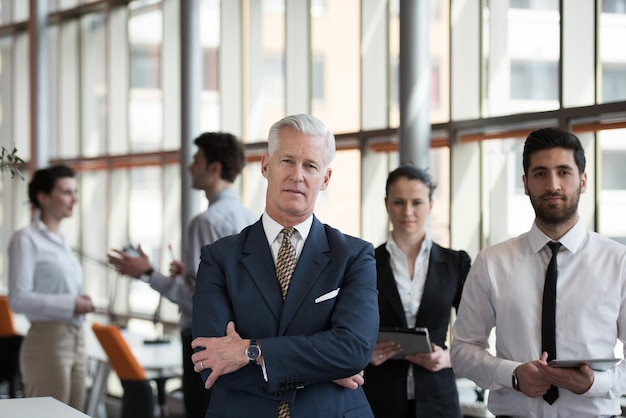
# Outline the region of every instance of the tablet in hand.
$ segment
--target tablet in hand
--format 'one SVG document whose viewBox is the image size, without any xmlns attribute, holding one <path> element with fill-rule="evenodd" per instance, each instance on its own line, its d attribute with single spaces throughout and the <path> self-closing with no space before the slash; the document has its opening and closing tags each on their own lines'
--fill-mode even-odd
<svg viewBox="0 0 626 418">
<path fill-rule="evenodd" d="M 578 368 L 585 364 L 589 365 L 590 368 L 597 371 L 605 371 L 612 367 L 621 361 L 623 359 L 617 358 L 604 358 L 602 359 L 590 359 L 568 360 L 560 360 L 556 359 L 549 362 L 548 364 L 553 367 L 572 368 Z"/>
<path fill-rule="evenodd" d="M 409 354 L 420 353 L 428 353 L 432 352 L 432 347 L 429 336 L 428 328 L 406 328 L 380 327 L 377 341 L 393 341 L 401 345 L 404 350 L 393 357 L 393 359 L 404 359 L 405 356 Z"/>
</svg>

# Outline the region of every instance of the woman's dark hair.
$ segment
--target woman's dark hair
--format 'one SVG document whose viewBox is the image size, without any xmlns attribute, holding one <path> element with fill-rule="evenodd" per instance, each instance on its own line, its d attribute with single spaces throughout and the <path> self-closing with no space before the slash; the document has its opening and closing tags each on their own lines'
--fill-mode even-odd
<svg viewBox="0 0 626 418">
<path fill-rule="evenodd" d="M 583 174 L 585 170 L 586 160 L 584 150 L 578 137 L 572 133 L 558 128 L 544 128 L 533 131 L 529 134 L 525 142 L 523 152 L 523 166 L 524 174 L 528 176 L 528 171 L 530 164 L 530 159 L 533 153 L 543 150 L 555 148 L 560 148 L 569 149 L 573 151 L 575 162 L 579 170 L 579 174 Z"/>
<path fill-rule="evenodd" d="M 193 143 L 201 149 L 208 165 L 216 161 L 220 162 L 222 166 L 221 175 L 222 179 L 233 183 L 245 165 L 244 145 L 233 135 L 228 133 L 218 132 L 206 132 L 197 137 Z"/>
<path fill-rule="evenodd" d="M 410 180 L 416 180 L 420 181 L 428 187 L 429 191 L 429 200 L 432 201 L 433 194 L 437 184 L 434 183 L 430 174 L 425 170 L 409 164 L 404 164 L 389 173 L 386 183 L 385 192 L 385 198 L 388 197 L 390 186 L 396 182 L 399 178 L 406 178 Z"/>
<path fill-rule="evenodd" d="M 75 171 L 71 168 L 65 165 L 55 165 L 43 169 L 37 170 L 34 175 L 28 186 L 28 193 L 29 199 L 32 205 L 37 208 L 41 208 L 37 197 L 38 193 L 50 194 L 54 188 L 58 180 L 62 178 L 75 177 Z"/>
</svg>

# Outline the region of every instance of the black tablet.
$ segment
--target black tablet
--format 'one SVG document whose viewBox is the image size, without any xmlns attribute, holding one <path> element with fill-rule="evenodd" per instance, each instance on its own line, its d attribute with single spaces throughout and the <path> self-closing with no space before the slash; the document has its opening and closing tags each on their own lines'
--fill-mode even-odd
<svg viewBox="0 0 626 418">
<path fill-rule="evenodd" d="M 395 359 L 403 359 L 406 355 L 416 353 L 428 353 L 432 352 L 432 348 L 427 328 L 407 328 L 385 327 L 381 327 L 379 331 L 377 342 L 388 341 L 392 341 L 396 342 L 402 346 L 403 351 L 393 357 Z"/>
<path fill-rule="evenodd" d="M 548 364 L 553 367 L 578 368 L 584 364 L 586 364 L 594 370 L 599 371 L 605 371 L 617 364 L 622 359 L 618 358 L 602 358 L 600 359 L 590 359 L 568 360 L 551 360 Z"/>
</svg>

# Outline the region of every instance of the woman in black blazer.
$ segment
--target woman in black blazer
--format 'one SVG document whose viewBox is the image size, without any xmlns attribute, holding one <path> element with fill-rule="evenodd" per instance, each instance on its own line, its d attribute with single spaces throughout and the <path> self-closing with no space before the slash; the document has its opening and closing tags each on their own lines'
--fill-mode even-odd
<svg viewBox="0 0 626 418">
<path fill-rule="evenodd" d="M 385 204 L 393 229 L 389 234 L 387 242 L 376 249 L 375 254 L 377 265 L 377 283 L 379 294 L 380 327 L 428 327 L 434 352 L 408 355 L 401 360 L 392 360 L 393 356 L 402 350 L 393 342 L 378 342 L 370 363 L 366 369 L 364 389 L 376 418 L 433 417 L 461 417 L 455 378 L 450 362 L 449 350 L 445 345 L 452 307 L 458 308 L 463 285 L 472 262 L 466 251 L 456 251 L 442 247 L 432 241 L 426 229 L 427 220 L 433 206 L 432 197 L 435 186 L 429 174 L 423 170 L 407 164 L 391 172 L 387 178 Z"/>
</svg>

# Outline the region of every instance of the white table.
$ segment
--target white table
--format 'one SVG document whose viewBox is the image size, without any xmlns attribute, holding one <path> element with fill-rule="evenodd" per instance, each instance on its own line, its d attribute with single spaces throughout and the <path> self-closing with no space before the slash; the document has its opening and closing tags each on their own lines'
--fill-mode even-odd
<svg viewBox="0 0 626 418">
<path fill-rule="evenodd" d="M 69 406 L 51 397 L 37 397 L 33 398 L 20 398 L 4 399 L 0 400 L 0 418 L 39 418 L 43 417 L 50 418 L 89 418 L 88 416 Z"/>
</svg>

